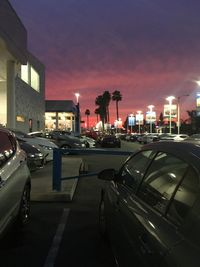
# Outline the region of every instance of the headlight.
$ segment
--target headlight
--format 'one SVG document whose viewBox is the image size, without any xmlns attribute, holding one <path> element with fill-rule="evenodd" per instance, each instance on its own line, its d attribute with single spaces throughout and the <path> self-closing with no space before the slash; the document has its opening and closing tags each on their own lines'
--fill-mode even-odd
<svg viewBox="0 0 200 267">
<path fill-rule="evenodd" d="M 43 148 L 43 149 L 52 150 L 53 150 L 53 147 L 48 146 L 39 144 L 39 146 Z"/>
<path fill-rule="evenodd" d="M 29 153 L 26 155 L 30 158 L 34 158 L 35 156 L 35 154 Z"/>
</svg>

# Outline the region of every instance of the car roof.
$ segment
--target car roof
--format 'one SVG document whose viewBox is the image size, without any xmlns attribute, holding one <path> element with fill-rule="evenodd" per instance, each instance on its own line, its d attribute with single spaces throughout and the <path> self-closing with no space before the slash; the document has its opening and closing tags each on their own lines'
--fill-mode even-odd
<svg viewBox="0 0 200 267">
<path fill-rule="evenodd" d="M 191 161 L 191 163 L 195 163 L 192 160 L 196 159 L 196 161 L 198 169 L 200 169 L 200 145 L 193 143 L 170 141 L 162 141 L 158 142 L 152 143 L 146 145 L 142 147 L 143 150 L 152 149 L 155 151 L 162 151 L 166 152 L 171 153 L 176 156 L 186 160 L 187 161 Z"/>
</svg>

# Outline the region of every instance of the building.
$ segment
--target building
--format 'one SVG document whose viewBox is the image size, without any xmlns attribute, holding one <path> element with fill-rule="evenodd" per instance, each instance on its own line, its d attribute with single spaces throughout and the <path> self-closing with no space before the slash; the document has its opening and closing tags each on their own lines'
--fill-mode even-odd
<svg viewBox="0 0 200 267">
<path fill-rule="evenodd" d="M 71 131 L 74 132 L 80 132 L 80 116 L 79 105 L 75 105 L 73 101 L 71 100 L 46 100 L 45 117 L 45 129 L 48 130 L 58 129 Z"/>
<path fill-rule="evenodd" d="M 45 74 L 44 65 L 33 55 L 27 50 L 27 32 L 23 24 L 8 0 L 1 0 L 0 3 L 0 124 L 7 127 L 19 129 L 27 132 L 44 129 L 45 99 Z"/>
</svg>

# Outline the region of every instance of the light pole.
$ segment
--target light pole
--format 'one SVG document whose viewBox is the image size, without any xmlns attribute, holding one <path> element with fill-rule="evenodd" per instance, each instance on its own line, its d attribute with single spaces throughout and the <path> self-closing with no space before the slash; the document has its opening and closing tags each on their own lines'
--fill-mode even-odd
<svg viewBox="0 0 200 267">
<path fill-rule="evenodd" d="M 189 94 L 183 94 L 185 95 L 178 96 L 177 99 L 177 120 L 178 134 L 180 134 L 180 98 L 184 96 L 189 96 Z"/>
<path fill-rule="evenodd" d="M 76 98 L 77 102 L 77 106 L 76 104 L 77 108 L 77 121 L 74 121 L 74 125 L 78 126 L 76 127 L 77 129 L 77 131 L 80 135 L 80 111 L 79 98 L 80 94 L 79 93 L 75 93 Z"/>
<path fill-rule="evenodd" d="M 140 135 L 140 122 L 142 111 L 137 111 L 138 117 L 138 131 Z"/>
<path fill-rule="evenodd" d="M 78 105 L 79 102 L 79 98 L 80 94 L 79 93 L 75 93 L 76 98 L 77 102 Z"/>
<path fill-rule="evenodd" d="M 152 114 L 154 106 L 155 105 L 149 105 L 148 108 L 149 108 L 150 116 L 150 133 L 152 133 Z"/>
<path fill-rule="evenodd" d="M 131 120 L 130 118 L 131 130 L 131 134 L 132 132 L 133 120 L 133 114 L 130 114 Z"/>
<path fill-rule="evenodd" d="M 174 96 L 170 96 L 165 99 L 168 101 L 169 101 L 169 132 L 171 135 L 171 112 L 172 104 L 172 100 L 176 99 L 175 98 Z"/>
</svg>

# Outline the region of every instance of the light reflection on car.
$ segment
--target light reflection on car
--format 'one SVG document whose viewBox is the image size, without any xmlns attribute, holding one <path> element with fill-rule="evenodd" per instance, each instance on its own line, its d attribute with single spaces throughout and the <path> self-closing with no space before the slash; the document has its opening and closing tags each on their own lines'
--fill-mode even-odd
<svg viewBox="0 0 200 267">
<path fill-rule="evenodd" d="M 104 237 L 109 236 L 119 266 L 163 266 L 167 267 L 176 266 L 186 267 L 193 266 L 199 266 L 200 244 L 200 219 L 199 215 L 200 199 L 200 146 L 188 143 L 171 141 L 163 141 L 146 145 L 129 158 L 117 173 L 113 168 L 101 171 L 98 176 L 100 180 L 105 180 L 105 184 L 102 188 L 99 209 L 99 223 L 101 232 Z"/>
</svg>

